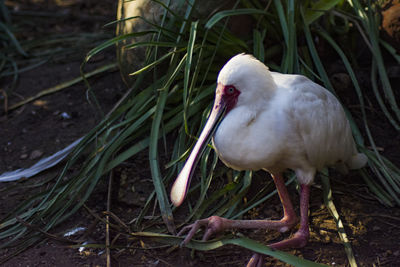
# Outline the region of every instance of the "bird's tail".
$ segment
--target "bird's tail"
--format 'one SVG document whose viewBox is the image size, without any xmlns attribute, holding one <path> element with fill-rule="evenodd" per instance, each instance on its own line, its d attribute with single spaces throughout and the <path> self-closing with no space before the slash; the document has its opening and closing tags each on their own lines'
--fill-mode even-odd
<svg viewBox="0 0 400 267">
<path fill-rule="evenodd" d="M 349 169 L 359 169 L 366 165 L 368 159 L 366 155 L 362 153 L 358 153 L 354 155 L 353 155 L 347 163 L 346 165 L 347 165 Z"/>
</svg>

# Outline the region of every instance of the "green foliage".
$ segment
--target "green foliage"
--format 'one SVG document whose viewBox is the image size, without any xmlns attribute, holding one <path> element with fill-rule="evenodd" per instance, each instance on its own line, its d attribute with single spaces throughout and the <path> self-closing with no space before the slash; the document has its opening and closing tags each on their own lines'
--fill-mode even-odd
<svg viewBox="0 0 400 267">
<path fill-rule="evenodd" d="M 0 225 L 0 239 L 6 241 L 0 246 L 18 245 L 19 251 L 39 240 L 43 236 L 15 220 L 16 215 L 47 232 L 61 223 L 78 210 L 87 200 L 102 177 L 124 161 L 135 156 L 144 149 L 148 149 L 150 166 L 155 191 L 151 194 L 131 230 L 142 231 L 145 226 L 141 223 L 152 201 L 157 199 L 161 217 L 170 233 L 175 231 L 173 213 L 166 189 L 181 167 L 205 122 L 211 108 L 217 74 L 223 63 L 232 56 L 240 52 L 252 53 L 272 69 L 287 73 L 300 73 L 320 82 L 330 91 L 335 92 L 325 68 L 326 56 L 317 51 L 322 39 L 341 60 L 352 82 L 358 96 L 364 131 L 359 129 L 350 112 L 346 109 L 356 141 L 360 150 L 369 157 L 369 169 L 363 169 L 361 173 L 372 192 L 386 205 L 399 204 L 400 170 L 378 152 L 369 128 L 364 101 L 366 92 L 359 86 L 355 72 L 356 65 L 350 60 L 351 56 L 343 43 L 337 42 L 338 33 L 332 30 L 332 20 L 339 19 L 346 24 L 343 28 L 350 37 L 364 39 L 373 57 L 371 77 L 374 93 L 380 106 L 393 126 L 398 129 L 400 116 L 383 61 L 381 49 L 388 50 L 398 61 L 398 56 L 390 45 L 380 40 L 378 34 L 378 22 L 372 5 L 365 6 L 355 1 L 271 1 L 265 9 L 261 1 L 238 1 L 233 9 L 216 13 L 209 19 L 198 19 L 193 17 L 192 12 L 198 2 L 193 0 L 189 4 L 183 16 L 172 13 L 164 3 L 165 11 L 160 26 L 149 23 L 151 30 L 118 36 L 105 42 L 89 52 L 86 61 L 104 49 L 133 36 L 149 36 L 148 40 L 127 45 L 127 49 L 146 47 L 146 62 L 144 67 L 131 74 L 137 77 L 135 84 L 101 123 L 88 133 L 72 154 L 52 188 L 28 199 L 5 218 Z M 214 214 L 230 218 L 239 218 L 246 212 L 268 199 L 275 193 L 269 183 L 247 202 L 243 202 L 254 174 L 250 172 L 232 172 L 231 179 L 224 187 L 209 190 L 213 179 L 223 176 L 227 172 L 216 168 L 217 157 L 209 146 L 200 161 L 200 180 L 191 187 L 187 203 L 190 212 L 185 222 Z M 256 23 L 248 36 L 237 36 L 228 29 L 228 21 L 237 15 L 246 15 Z M 77 175 L 64 181 L 67 170 L 76 163 L 82 152 L 90 148 L 92 152 Z M 171 145 L 172 149 L 165 151 L 171 162 L 161 165 L 159 145 L 161 139 L 165 141 L 170 134 L 176 137 Z M 152 81 L 148 87 L 143 86 L 144 79 Z M 193 204 L 189 199 L 194 193 L 197 197 Z M 350 258 L 351 254 L 347 243 L 346 250 Z M 362 131 L 366 134 L 367 142 L 363 138 Z M 370 145 L 372 150 L 366 147 L 366 142 Z M 287 182 L 295 181 L 293 176 Z M 325 187 L 329 193 L 329 184 Z"/>
</svg>

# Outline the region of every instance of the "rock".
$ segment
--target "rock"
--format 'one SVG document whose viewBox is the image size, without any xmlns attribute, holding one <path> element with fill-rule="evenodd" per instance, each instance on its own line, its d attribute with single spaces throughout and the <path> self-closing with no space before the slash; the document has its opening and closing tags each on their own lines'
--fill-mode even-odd
<svg viewBox="0 0 400 267">
<path fill-rule="evenodd" d="M 141 16 L 150 22 L 159 25 L 163 16 L 165 9 L 161 5 L 154 1 L 148 0 L 142 0 L 130 1 L 118 0 L 117 20 L 124 20 L 117 24 L 116 35 L 118 36 L 134 32 L 139 32 L 154 29 L 150 24 L 139 18 L 125 20 L 123 19 L 131 18 L 137 16 Z M 117 57 L 120 70 L 123 80 L 128 86 L 133 84 L 134 77 L 128 75 L 144 66 L 145 54 L 145 47 L 126 50 L 124 46 L 137 42 L 149 41 L 149 35 L 146 36 L 134 37 L 123 40 L 117 44 Z M 222 4 L 212 0 L 201 0 L 201 5 L 197 4 L 193 11 L 193 19 L 199 18 L 204 19 L 209 18 L 218 11 L 232 7 L 235 1 L 232 0 L 222 1 Z M 182 1 L 178 0 L 171 0 L 169 8 L 178 15 L 183 17 L 186 11 L 187 3 L 180 5 Z M 165 3 L 168 1 L 162 0 L 160 1 Z M 244 24 L 242 19 L 241 25 Z M 175 31 L 179 31 L 178 27 Z"/>
<path fill-rule="evenodd" d="M 24 159 L 28 158 L 28 154 L 25 153 L 21 155 L 20 158 L 20 159 Z"/>
<path fill-rule="evenodd" d="M 32 161 L 33 160 L 40 158 L 43 154 L 43 151 L 39 150 L 35 150 L 31 152 L 29 157 Z"/>
</svg>

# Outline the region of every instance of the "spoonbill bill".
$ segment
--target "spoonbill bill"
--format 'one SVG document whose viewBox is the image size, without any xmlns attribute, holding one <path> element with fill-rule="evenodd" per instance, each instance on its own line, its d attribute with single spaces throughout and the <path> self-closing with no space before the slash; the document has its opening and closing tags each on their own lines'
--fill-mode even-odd
<svg viewBox="0 0 400 267">
<path fill-rule="evenodd" d="M 194 223 L 183 228 L 178 235 L 187 234 L 183 242 L 187 244 L 201 227 L 206 228 L 202 240 L 207 240 L 213 235 L 227 229 L 239 228 L 244 229 L 274 229 L 284 233 L 295 225 L 298 221 L 282 176 L 285 170 L 290 169 L 294 171 L 300 185 L 300 227 L 292 237 L 269 245 L 273 249 L 297 248 L 305 246 L 309 237 L 308 215 L 310 187 L 317 172 L 325 167 L 336 167 L 342 171 L 361 168 L 367 163 L 367 157 L 357 151 L 348 120 L 341 105 L 335 96 L 327 90 L 304 76 L 283 74 L 269 71 L 268 67 L 251 55 L 239 54 L 230 59 L 219 72 L 213 108 L 197 142 L 174 184 L 171 191 L 171 200 L 175 206 L 181 205 L 187 192 L 194 169 L 203 150 L 211 137 L 213 145 L 220 159 L 229 167 L 236 170 L 264 170 L 270 173 L 275 184 L 283 207 L 283 217 L 279 220 L 231 220 L 216 216 L 198 220 Z M 254 266 L 262 264 L 262 257 L 256 253 L 248 264 Z"/>
</svg>

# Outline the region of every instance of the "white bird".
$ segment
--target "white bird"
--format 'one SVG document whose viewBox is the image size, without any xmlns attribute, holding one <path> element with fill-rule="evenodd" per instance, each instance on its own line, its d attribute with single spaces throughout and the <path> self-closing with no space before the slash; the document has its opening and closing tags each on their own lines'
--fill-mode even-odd
<svg viewBox="0 0 400 267">
<path fill-rule="evenodd" d="M 300 228 L 291 238 L 268 245 L 272 248 L 280 249 L 306 246 L 309 237 L 308 216 L 310 186 L 314 179 L 316 172 L 328 166 L 332 166 L 344 171 L 361 168 L 366 164 L 367 158 L 364 154 L 358 153 L 345 112 L 336 97 L 324 88 L 301 75 L 291 75 L 272 72 L 261 62 L 250 55 L 240 54 L 229 60 L 221 70 L 218 76 L 214 106 L 206 124 L 192 152 L 171 189 L 171 199 L 175 206 L 179 206 L 183 201 L 188 189 L 193 171 L 203 149 L 213 135 L 212 142 L 220 159 L 228 166 L 236 170 L 265 170 L 270 173 L 276 185 L 283 208 L 284 215 L 281 220 L 231 220 L 215 216 L 200 220 L 191 225 L 184 227 L 178 235 L 188 233 L 184 240 L 185 244 L 189 242 L 200 227 L 206 227 L 202 240 L 207 240 L 210 236 L 226 229 L 239 228 L 253 229 L 257 228 L 274 229 L 284 233 L 297 223 L 297 218 L 282 176 L 285 170 L 290 169 L 294 171 L 300 185 Z M 256 253 L 248 264 L 253 266 L 262 264 L 262 258 Z"/>
</svg>

